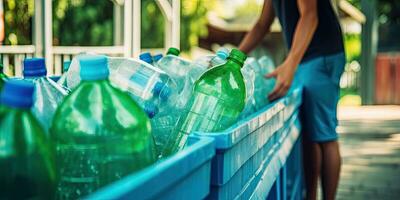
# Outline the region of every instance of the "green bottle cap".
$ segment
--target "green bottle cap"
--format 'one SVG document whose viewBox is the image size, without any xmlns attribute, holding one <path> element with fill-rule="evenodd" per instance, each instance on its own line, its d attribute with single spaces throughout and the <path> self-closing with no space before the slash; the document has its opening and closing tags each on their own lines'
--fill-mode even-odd
<svg viewBox="0 0 400 200">
<path fill-rule="evenodd" d="M 172 47 L 168 49 L 167 54 L 168 55 L 172 55 L 179 56 L 180 52 L 180 50 L 176 48 Z"/>
<path fill-rule="evenodd" d="M 241 51 L 237 49 L 232 49 L 229 56 L 230 59 L 235 59 L 237 61 L 243 66 L 244 63 L 247 58 L 246 54 Z"/>
</svg>

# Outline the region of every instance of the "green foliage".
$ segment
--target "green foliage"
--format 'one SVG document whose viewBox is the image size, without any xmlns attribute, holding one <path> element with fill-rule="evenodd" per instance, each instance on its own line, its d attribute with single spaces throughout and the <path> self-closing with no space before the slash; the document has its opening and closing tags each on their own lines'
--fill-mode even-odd
<svg viewBox="0 0 400 200">
<path fill-rule="evenodd" d="M 182 0 L 181 25 L 181 49 L 185 50 L 189 50 L 193 46 L 198 46 L 198 38 L 206 36 L 208 34 L 206 26 L 207 22 L 206 14 L 208 9 L 213 5 L 212 1 L 206 0 Z"/>
<path fill-rule="evenodd" d="M 4 44 L 9 45 L 26 45 L 32 43 L 31 37 L 32 31 L 32 25 L 31 27 L 32 22 L 32 18 L 34 11 L 34 0 L 7 0 L 2 2 L 4 2 L 5 20 L 5 39 Z"/>
<path fill-rule="evenodd" d="M 344 38 L 344 43 L 346 55 L 346 59 L 349 63 L 350 62 L 354 60 L 359 60 L 359 58 L 361 54 L 361 38 L 360 34 L 346 34 Z"/>
<path fill-rule="evenodd" d="M 141 36 L 142 48 L 159 48 L 163 47 L 164 43 L 164 33 L 165 27 L 164 19 L 160 10 L 154 0 L 145 0 L 141 2 L 142 17 L 141 15 Z"/>
<path fill-rule="evenodd" d="M 81 45 L 85 46 L 104 45 L 113 45 L 113 3 L 109 0 L 53 0 L 53 45 Z M 32 18 L 34 11 L 34 0 L 6 0 L 5 3 L 6 44 L 32 44 Z M 197 45 L 199 36 L 206 36 L 207 32 L 206 25 L 207 21 L 206 17 L 207 9 L 211 7 L 214 3 L 206 0 L 181 0 L 181 46 L 182 50 L 189 50 L 191 46 Z M 161 11 L 154 0 L 142 0 L 141 5 L 142 12 L 141 21 L 142 28 L 141 33 L 142 48 L 160 48 L 164 46 L 165 23 Z"/>
<path fill-rule="evenodd" d="M 53 3 L 53 30 L 54 32 L 53 45 L 73 45 L 92 46 L 96 45 L 100 46 L 113 45 L 113 3 L 108 0 L 55 0 Z"/>
<path fill-rule="evenodd" d="M 214 3 L 206 0 L 181 0 L 181 25 L 180 29 L 181 37 L 181 50 L 189 50 L 193 46 L 198 45 L 198 37 L 206 36 L 207 32 L 206 23 L 207 25 L 207 17 L 206 19 L 207 9 Z M 164 19 L 160 10 L 154 0 L 142 0 L 142 17 L 141 21 L 142 25 L 141 38 L 142 44 L 142 48 L 160 48 L 164 46 L 164 36 L 165 26 Z"/>
<path fill-rule="evenodd" d="M 235 18 L 242 19 L 243 22 L 246 18 L 249 21 L 251 21 L 259 16 L 262 10 L 262 4 L 260 4 L 258 0 L 247 0 L 245 5 L 238 7 L 235 10 Z"/>
</svg>

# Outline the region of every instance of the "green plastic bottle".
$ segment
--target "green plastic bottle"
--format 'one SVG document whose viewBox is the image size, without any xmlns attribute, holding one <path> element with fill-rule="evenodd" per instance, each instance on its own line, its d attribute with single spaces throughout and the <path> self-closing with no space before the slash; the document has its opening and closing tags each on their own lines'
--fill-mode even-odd
<svg viewBox="0 0 400 200">
<path fill-rule="evenodd" d="M 0 96 L 0 195 L 0 199 L 53 199 L 57 180 L 54 154 L 55 148 L 36 119 L 30 111 L 33 104 L 33 97 L 34 87 L 31 83 L 21 80 L 8 80 L 5 84 Z"/>
<path fill-rule="evenodd" d="M 237 121 L 237 119 L 245 105 L 246 95 L 245 84 L 241 73 L 241 69 L 246 59 L 246 55 L 237 49 L 232 49 L 226 63 L 213 68 L 204 73 L 195 83 L 192 95 L 186 107 L 185 113 L 181 117 L 178 122 L 177 129 L 171 137 L 164 151 L 163 156 L 167 156 L 182 149 L 185 145 L 188 135 L 194 131 L 209 132 L 219 131 L 227 128 Z"/>
<path fill-rule="evenodd" d="M 155 162 L 156 155 L 150 122 L 145 113 L 132 99 L 129 95 L 113 87 L 108 80 L 108 62 L 105 56 L 84 55 L 79 57 L 81 82 L 77 87 L 58 108 L 50 131 L 51 136 L 56 143 L 57 153 L 57 162 L 60 172 L 60 180 L 57 192 L 57 199 L 77 199 L 93 192 L 98 188 L 117 180 L 126 175 L 141 169 Z"/>
</svg>

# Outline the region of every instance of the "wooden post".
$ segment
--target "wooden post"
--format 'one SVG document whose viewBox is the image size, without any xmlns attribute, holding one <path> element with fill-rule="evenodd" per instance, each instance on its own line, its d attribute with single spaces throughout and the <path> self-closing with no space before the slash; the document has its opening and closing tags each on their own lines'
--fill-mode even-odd
<svg viewBox="0 0 400 200">
<path fill-rule="evenodd" d="M 141 1 L 139 0 L 134 0 L 132 6 L 133 15 L 132 24 L 132 32 L 131 30 L 132 36 L 132 55 L 130 56 L 137 57 L 138 57 L 140 53 L 141 49 Z"/>
<path fill-rule="evenodd" d="M 53 45 L 52 41 L 53 37 L 52 24 L 52 0 L 44 0 L 44 24 L 44 54 L 46 61 L 46 65 L 48 73 L 48 75 L 53 75 L 54 73 L 53 58 L 52 49 Z"/>
<path fill-rule="evenodd" d="M 374 104 L 375 92 L 375 60 L 377 52 L 378 30 L 378 24 L 376 10 L 376 0 L 362 0 L 361 3 L 362 11 L 366 17 L 366 23 L 363 24 L 362 31 L 362 46 L 361 61 L 361 81 L 360 88 L 362 100 L 362 105 L 369 105 Z"/>
<path fill-rule="evenodd" d="M 45 24 L 44 17 L 44 0 L 35 0 L 34 5 L 34 13 L 32 23 L 33 21 L 33 31 L 32 29 L 33 35 L 33 44 L 35 47 L 35 56 L 38 57 L 43 57 L 44 53 L 44 39 L 45 41 L 44 34 L 44 22 Z"/>
<path fill-rule="evenodd" d="M 114 23 L 113 32 L 114 45 L 122 45 L 123 43 L 123 34 L 124 14 L 123 10 L 124 12 L 123 6 L 120 5 L 116 3 L 115 2 L 113 7 L 114 9 L 113 19 Z"/>
<path fill-rule="evenodd" d="M 132 1 L 130 0 L 126 0 L 124 4 L 124 38 L 123 43 L 124 41 L 124 56 L 127 57 L 133 56 L 132 55 Z"/>
</svg>

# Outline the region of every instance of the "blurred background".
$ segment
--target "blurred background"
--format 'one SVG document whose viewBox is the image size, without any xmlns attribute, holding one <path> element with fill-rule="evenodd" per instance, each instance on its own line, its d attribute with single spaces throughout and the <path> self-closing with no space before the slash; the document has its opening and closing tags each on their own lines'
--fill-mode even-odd
<svg viewBox="0 0 400 200">
<path fill-rule="evenodd" d="M 137 57 L 141 51 L 164 52 L 166 48 L 173 46 L 181 48 L 186 58 L 195 58 L 208 53 L 223 45 L 231 47 L 237 46 L 246 33 L 256 21 L 261 11 L 263 0 L 92 0 L 0 0 L 0 58 L 6 74 L 12 76 L 22 76 L 21 63 L 24 58 L 36 56 L 45 57 L 49 74 L 60 75 L 62 62 L 81 52 L 88 51 L 111 55 Z M 400 130 L 400 28 L 400 0 L 331 0 L 339 17 L 344 33 L 347 62 L 340 84 L 341 90 L 338 131 L 342 133 L 344 164 L 338 198 L 363 199 L 367 197 L 376 197 L 376 199 L 396 199 L 400 198 Z M 270 33 L 251 55 L 257 57 L 266 54 L 270 55 L 278 66 L 287 52 L 283 40 L 279 24 L 275 20 Z"/>
</svg>

